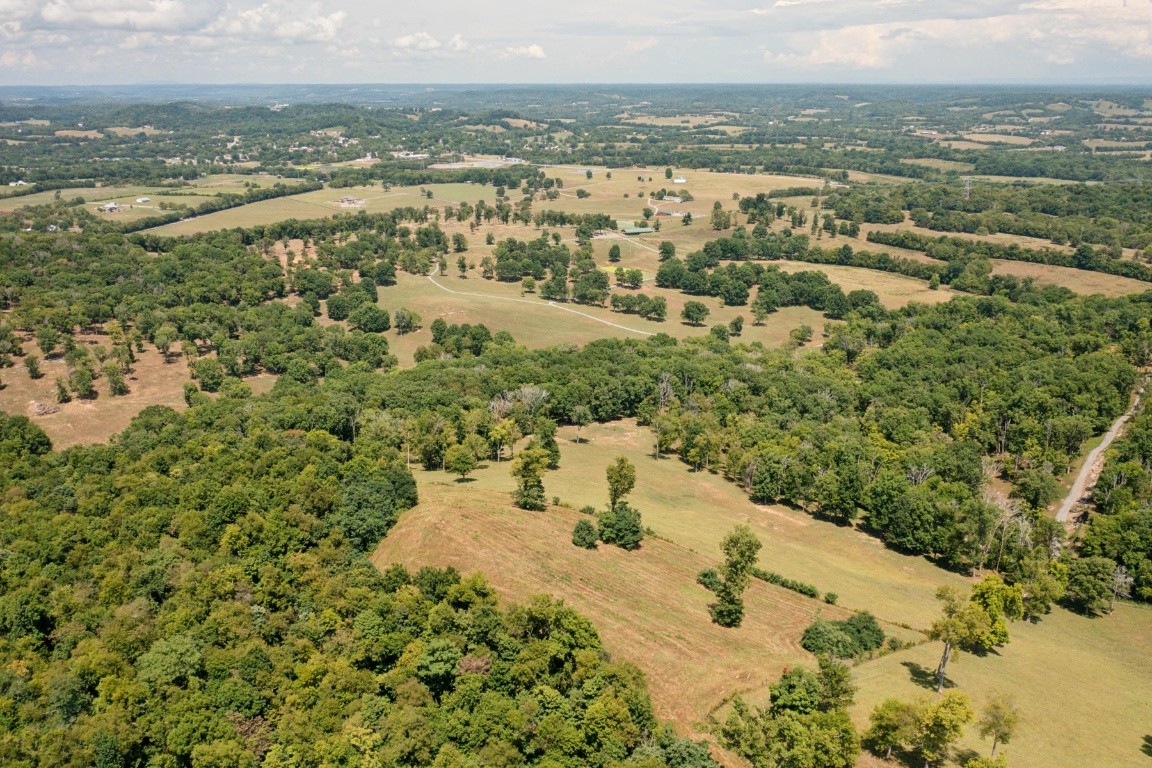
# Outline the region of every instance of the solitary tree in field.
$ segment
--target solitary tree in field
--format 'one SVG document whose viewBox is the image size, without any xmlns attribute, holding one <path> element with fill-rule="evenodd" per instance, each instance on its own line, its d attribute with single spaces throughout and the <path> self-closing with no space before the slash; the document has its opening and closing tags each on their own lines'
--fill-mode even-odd
<svg viewBox="0 0 1152 768">
<path fill-rule="evenodd" d="M 936 672 L 937 692 L 943 691 L 947 665 L 953 653 L 958 650 L 968 650 L 979 645 L 991 630 L 993 621 L 984 607 L 966 599 L 958 588 L 944 585 L 937 590 L 936 597 L 943 603 L 943 615 L 928 630 L 929 639 L 941 641 L 944 645 L 942 655 Z"/>
<path fill-rule="evenodd" d="M 621 261 L 621 250 L 619 244 L 614 244 L 609 248 L 608 259 L 609 261 L 615 263 Z"/>
<path fill-rule="evenodd" d="M 715 623 L 725 627 L 738 627 L 742 622 L 744 611 L 742 596 L 747 586 L 760 549 L 762 545 L 748 526 L 738 526 L 723 539 L 721 548 L 725 555 L 725 561 L 720 570 L 721 582 L 717 592 L 717 602 L 708 607 Z"/>
<path fill-rule="evenodd" d="M 467 446 L 460 444 L 454 444 L 447 449 L 445 456 L 445 466 L 447 471 L 460 477 L 460 481 L 466 479 L 469 474 L 476 469 L 477 463 L 474 453 Z"/>
<path fill-rule="evenodd" d="M 587 426 L 592 420 L 592 413 L 586 405 L 580 404 L 573 407 L 570 416 L 571 420 L 577 427 L 577 442 L 580 443 L 584 440 L 581 435 L 583 427 Z"/>
<path fill-rule="evenodd" d="M 621 456 L 612 464 L 608 466 L 606 472 L 609 494 L 609 507 L 615 509 L 634 488 L 636 479 L 636 469 L 625 457 Z"/>
<path fill-rule="evenodd" d="M 41 378 L 43 374 L 39 366 L 39 358 L 33 354 L 28 354 L 25 358 L 25 364 L 29 377 L 34 380 Z"/>
<path fill-rule="evenodd" d="M 548 465 L 550 456 L 547 451 L 539 448 L 525 448 L 512 464 L 511 474 L 519 480 L 515 498 L 516 506 L 526 510 L 541 511 L 546 510 L 546 499 L 542 479 L 543 474 Z"/>
<path fill-rule="evenodd" d="M 992 738 L 991 758 L 995 758 L 998 745 L 1009 743 L 1019 723 L 1019 712 L 1011 698 L 1003 694 L 994 694 L 985 707 L 977 724 L 982 738 Z"/>
<path fill-rule="evenodd" d="M 702 325 L 711 312 L 706 305 L 698 301 L 687 301 L 684 306 L 681 313 L 681 317 L 684 322 L 694 326 L 698 326 Z"/>
</svg>

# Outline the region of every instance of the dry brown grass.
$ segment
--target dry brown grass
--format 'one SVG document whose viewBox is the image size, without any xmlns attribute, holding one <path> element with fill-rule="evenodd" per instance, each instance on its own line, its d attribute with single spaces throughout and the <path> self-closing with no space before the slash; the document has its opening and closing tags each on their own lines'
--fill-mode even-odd
<svg viewBox="0 0 1152 768">
<path fill-rule="evenodd" d="M 134 128 L 128 127 L 112 127 L 107 129 L 108 132 L 121 137 L 133 136 L 142 134 L 149 137 L 168 132 L 157 129 L 149 125 Z"/>
<path fill-rule="evenodd" d="M 676 459 L 652 460 L 649 431 L 629 421 L 583 429 L 586 442 L 576 443 L 574 428 L 561 429 L 562 468 L 545 476 L 546 491 L 574 507 L 605 504 L 604 467 L 620 454 L 637 466 L 637 485 L 630 499 L 657 535 L 632 554 L 604 546 L 590 553 L 570 545 L 571 528 L 581 515 L 568 507 L 552 507 L 545 513 L 524 512 L 509 505 L 513 484 L 506 461 L 481 468 L 469 483 L 455 483 L 444 473 L 415 470 L 423 503 L 406 514 L 373 556 L 376 564 L 453 565 L 467 573 L 482 569 L 506 601 L 544 592 L 559 596 L 593 620 L 610 652 L 645 669 L 657 711 L 687 732 L 735 692 L 762 703 L 767 687 L 786 665 L 814 662 L 796 643 L 805 625 L 817 614 L 837 619 L 841 610 L 757 582 L 748 590 L 746 625 L 730 632 L 712 626 L 705 611 L 709 596 L 693 582 L 697 571 L 720 561 L 719 540 L 737 524 L 749 524 L 764 544 L 760 565 L 838 593 L 843 607 L 873 610 L 889 632 L 910 640 L 918 636 L 889 622 L 926 627 L 939 612 L 933 593 L 940 584 L 963 586 L 972 582 L 916 558 L 898 555 L 859 531 L 819 522 L 793 509 L 752 504 L 737 487 L 708 472 L 692 473 Z M 1013 692 L 1022 712 L 1022 723 L 1007 752 L 1016 768 L 1080 765 L 1119 768 L 1140 764 L 1148 701 L 1152 698 L 1152 671 L 1145 662 L 1152 650 L 1152 608 L 1121 604 L 1112 616 L 1090 620 L 1058 609 L 1035 624 L 1013 623 L 1010 644 L 983 658 L 964 656 L 949 666 L 949 677 L 981 707 L 994 690 Z M 862 728 L 873 705 L 887 697 L 912 698 L 929 693 L 914 683 L 911 671 L 934 668 L 940 646 L 928 642 L 854 667 L 860 690 L 852 716 Z M 970 726 L 960 746 L 984 753 L 988 747 Z M 1093 718 L 1074 717 L 1090 701 Z M 886 764 L 864 755 L 861 767 Z"/>
<path fill-rule="evenodd" d="M 1026 146 L 1032 144 L 1033 140 L 1029 138 L 1011 134 L 993 133 L 961 133 L 962 137 L 969 141 L 987 144 L 1008 144 L 1020 146 Z"/>
<path fill-rule="evenodd" d="M 910 158 L 900 161 L 909 164 L 913 164 L 945 171 L 952 171 L 967 172 L 974 169 L 975 165 L 969 163 L 931 158 Z"/>
<path fill-rule="evenodd" d="M 78 130 L 66 129 L 64 130 L 58 130 L 54 133 L 57 137 L 68 138 L 95 139 L 103 138 L 103 134 L 99 131 L 93 130 Z"/>
<path fill-rule="evenodd" d="M 518 602 L 541 592 L 551 593 L 594 620 L 609 653 L 637 664 L 648 676 L 656 712 L 688 732 L 734 691 L 762 690 L 787 668 L 811 658 L 798 644 L 802 631 L 822 609 L 822 603 L 757 582 L 747 592 L 747 619 L 741 628 L 728 631 L 711 623 L 707 610 L 712 595 L 694 582 L 698 571 L 715 565 L 715 560 L 673 543 L 650 537 L 636 553 L 605 545 L 591 552 L 571 545 L 572 528 L 583 514 L 556 506 L 543 513 L 522 511 L 511 505 L 510 494 L 448 482 L 422 482 L 420 506 L 406 513 L 372 557 L 378 567 L 399 561 L 412 569 L 425 565 L 454 566 L 466 573 L 482 571 L 505 599 Z M 842 609 L 824 608 L 822 613 L 839 618 L 846 613 Z"/>
<path fill-rule="evenodd" d="M 1071 268 L 1014 261 L 992 260 L 994 273 L 1023 277 L 1033 277 L 1038 285 L 1053 285 L 1067 288 L 1077 293 L 1086 294 L 1101 294 L 1112 297 L 1146 292 L 1152 289 L 1152 284 L 1129 278 L 1102 273 Z"/>
<path fill-rule="evenodd" d="M 190 377 L 187 363 L 180 355 L 173 356 L 171 363 L 164 363 L 160 354 L 152 346 L 137 354 L 138 360 L 128 378 L 130 392 L 127 396 L 114 397 L 109 394 L 106 381 L 102 377 L 96 381 L 97 398 L 89 401 L 74 399 L 69 403 L 57 405 L 55 379 L 67 376 L 65 363 L 60 359 L 41 361 L 42 379 L 32 380 L 17 358 L 18 367 L 3 370 L 2 376 L 5 387 L 0 392 L 0 409 L 9 413 L 26 415 L 47 433 L 56 449 L 106 442 L 111 436 L 123 430 L 140 411 L 149 406 L 162 405 L 181 410 L 185 408 L 182 386 Z M 59 407 L 59 412 L 38 417 L 34 410 L 37 403 Z M 82 343 L 107 345 L 106 337 L 81 337 Z M 25 344 L 26 351 L 39 353 L 31 344 Z"/>
</svg>

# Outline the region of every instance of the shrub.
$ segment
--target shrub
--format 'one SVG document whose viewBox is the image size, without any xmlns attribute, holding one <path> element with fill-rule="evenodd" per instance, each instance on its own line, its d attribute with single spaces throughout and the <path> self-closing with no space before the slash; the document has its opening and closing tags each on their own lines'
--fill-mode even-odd
<svg viewBox="0 0 1152 768">
<path fill-rule="evenodd" d="M 587 549 L 595 549 L 597 546 L 598 536 L 596 528 L 589 520 L 579 520 L 575 526 L 572 535 L 572 542 L 575 546 Z"/>
<path fill-rule="evenodd" d="M 750 572 L 752 576 L 768 583 L 788 589 L 812 598 L 819 598 L 821 592 L 813 585 L 787 578 L 777 573 L 764 570 L 760 568 L 753 568 Z"/>
<path fill-rule="evenodd" d="M 715 569 L 706 569 L 698 574 L 696 582 L 713 593 L 718 592 L 722 584 L 719 574 Z"/>
<path fill-rule="evenodd" d="M 857 655 L 860 651 L 859 647 L 853 638 L 844 630 L 841 622 L 829 621 L 817 618 L 805 631 L 801 640 L 801 646 L 812 653 L 828 655 L 837 658 L 851 658 Z"/>
<path fill-rule="evenodd" d="M 599 516 L 599 539 L 605 543 L 613 544 L 627 550 L 633 550 L 639 547 L 644 535 L 641 523 L 640 514 L 626 503 L 621 501 L 613 508 L 601 512 Z"/>
<path fill-rule="evenodd" d="M 884 634 L 874 616 L 867 612 L 861 612 L 844 621 L 816 620 L 805 630 L 801 640 L 801 646 L 815 654 L 825 654 L 840 658 L 853 658 L 880 648 L 884 642 Z"/>
</svg>

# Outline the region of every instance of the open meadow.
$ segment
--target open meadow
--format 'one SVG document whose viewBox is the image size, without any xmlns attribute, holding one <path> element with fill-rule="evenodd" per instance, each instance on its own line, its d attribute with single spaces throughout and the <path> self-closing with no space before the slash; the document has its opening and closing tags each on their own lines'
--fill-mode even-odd
<svg viewBox="0 0 1152 768">
<path fill-rule="evenodd" d="M 0 371 L 0 411 L 10 414 L 27 416 L 49 436 L 55 449 L 61 450 L 77 445 L 89 445 L 105 442 L 126 428 L 134 417 L 147 407 L 158 405 L 184 411 L 183 384 L 191 379 L 187 361 L 182 355 L 171 355 L 168 362 L 149 344 L 144 352 L 137 352 L 137 360 L 126 378 L 130 393 L 122 396 L 111 396 L 105 378 L 96 379 L 95 386 L 98 396 L 90 400 L 74 398 L 69 403 L 58 403 L 56 399 L 56 377 L 67 377 L 66 363 L 60 358 L 42 360 L 40 364 L 43 377 L 31 380 L 20 358 L 16 358 L 16 366 Z M 264 374 L 244 380 L 256 395 L 269 391 L 277 377 Z M 106 339 L 93 337 L 86 340 L 90 344 L 107 343 Z M 30 353 L 39 353 L 33 344 L 25 344 L 24 349 Z"/>
<path fill-rule="evenodd" d="M 547 495 L 562 502 L 541 514 L 512 507 L 509 462 L 489 462 L 463 483 L 444 473 L 413 469 L 421 489 L 421 504 L 405 514 L 372 556 L 379 567 L 391 563 L 453 565 L 465 573 L 483 570 L 505 600 L 519 601 L 539 592 L 552 593 L 592 617 L 609 650 L 646 671 L 658 713 L 703 736 L 700 726 L 713 712 L 722 715 L 726 694 L 736 691 L 755 703 L 765 701 L 768 686 L 788 665 L 816 663 L 797 643 L 804 628 L 814 617 L 841 618 L 847 610 L 872 610 L 887 631 L 914 645 L 853 667 L 860 690 L 852 716 L 864 728 L 872 706 L 884 698 L 929 695 L 922 682 L 938 661 L 940 646 L 919 635 L 939 613 L 933 594 L 938 585 L 971 583 L 920 558 L 898 555 L 859 530 L 816 521 L 797 509 L 752 504 L 737 487 L 708 472 L 693 472 L 676 458 L 652 459 L 649 431 L 630 421 L 584 428 L 578 444 L 574 427 L 560 430 L 561 468 L 544 476 Z M 949 666 L 948 679 L 981 706 L 994 691 L 1011 692 L 1022 711 L 1022 725 L 1007 750 L 1012 766 L 1088 765 L 1113 768 L 1138 764 L 1152 704 L 1152 673 L 1143 662 L 1152 650 L 1147 628 L 1152 608 L 1123 604 L 1110 616 L 1090 620 L 1058 608 L 1035 624 L 1013 623 L 1011 643 L 983 658 L 964 656 Z M 760 566 L 838 594 L 837 607 L 756 581 L 748 590 L 747 621 L 738 630 L 722 630 L 709 622 L 706 606 L 711 596 L 694 582 L 697 571 L 720 563 L 719 540 L 737 524 L 749 524 L 763 543 Z M 605 506 L 604 466 L 621 454 L 637 466 L 637 486 L 629 499 L 655 534 L 631 554 L 606 545 L 590 552 L 570 544 L 571 531 L 584 505 Z M 988 747 L 970 726 L 960 747 L 986 754 Z M 1087 701 L 1098 727 L 1082 727 Z M 884 765 L 866 754 L 860 765 Z"/>
</svg>

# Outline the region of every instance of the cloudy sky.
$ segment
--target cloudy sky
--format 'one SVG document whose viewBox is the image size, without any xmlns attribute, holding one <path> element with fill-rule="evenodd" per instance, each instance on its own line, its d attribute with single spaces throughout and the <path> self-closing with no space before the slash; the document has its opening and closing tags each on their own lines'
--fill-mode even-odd
<svg viewBox="0 0 1152 768">
<path fill-rule="evenodd" d="M 0 85 L 166 82 L 206 83 L 435 82 L 979 82 L 1152 83 L 1152 0 L 649 0 L 578 0 L 566 3 L 535 0 L 343 0 L 0 0 Z"/>
</svg>

